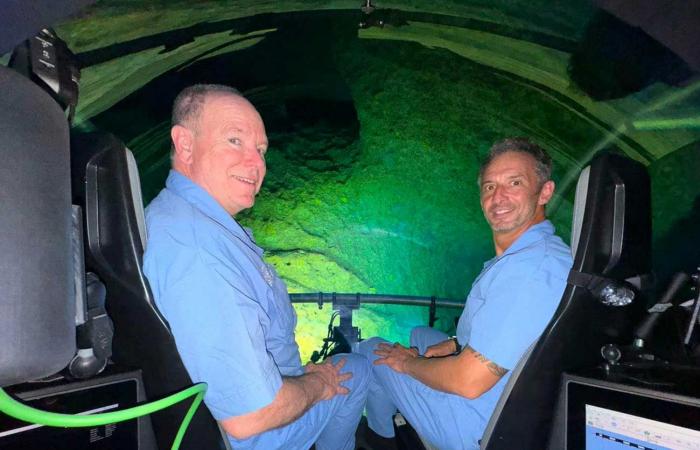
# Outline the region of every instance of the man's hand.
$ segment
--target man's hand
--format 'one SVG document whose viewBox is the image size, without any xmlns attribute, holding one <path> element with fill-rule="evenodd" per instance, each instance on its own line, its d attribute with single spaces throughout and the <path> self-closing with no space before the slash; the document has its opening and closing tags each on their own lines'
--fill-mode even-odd
<svg viewBox="0 0 700 450">
<path fill-rule="evenodd" d="M 330 358 L 319 364 L 308 363 L 305 367 L 306 374 L 315 375 L 322 384 L 322 389 L 321 400 L 327 400 L 332 398 L 336 395 L 340 394 L 344 395 L 349 393 L 348 389 L 340 384 L 341 383 L 352 378 L 352 373 L 348 372 L 344 373 L 339 373 L 347 360 L 344 358 L 340 359 L 337 364 L 333 364 L 333 362 Z"/>
<path fill-rule="evenodd" d="M 447 341 L 436 344 L 431 357 L 419 357 L 417 349 L 404 347 L 397 343 L 392 345 L 385 343 L 378 344 L 374 352 L 379 358 L 374 361 L 374 365 L 386 365 L 395 371 L 409 376 L 436 390 L 458 395 L 470 399 L 476 399 L 494 386 L 507 371 L 467 345 L 461 353 L 453 355 L 455 349 L 454 344 Z M 438 355 L 447 357 L 435 357 Z"/>
<path fill-rule="evenodd" d="M 380 358 L 374 361 L 375 366 L 383 364 L 389 366 L 394 370 L 401 373 L 407 373 L 407 362 L 419 357 L 417 348 L 407 348 L 397 343 L 393 344 L 393 345 L 382 343 L 377 346 L 377 347 L 374 353 L 382 358 Z"/>
<path fill-rule="evenodd" d="M 454 354 L 456 351 L 456 347 L 455 342 L 451 339 L 449 339 L 427 347 L 426 351 L 423 356 L 427 358 L 440 357 L 448 356 Z"/>
<path fill-rule="evenodd" d="M 237 439 L 246 439 L 257 434 L 288 424 L 302 416 L 307 410 L 320 401 L 330 399 L 339 394 L 344 395 L 349 393 L 349 389 L 339 384 L 353 377 L 351 372 L 340 373 L 347 359 L 341 358 L 336 365 L 330 358 L 321 364 L 309 364 L 305 366 L 305 375 L 293 377 L 283 377 L 283 384 L 272 403 L 258 410 L 239 416 L 235 416 L 221 421 L 224 430 Z"/>
</svg>

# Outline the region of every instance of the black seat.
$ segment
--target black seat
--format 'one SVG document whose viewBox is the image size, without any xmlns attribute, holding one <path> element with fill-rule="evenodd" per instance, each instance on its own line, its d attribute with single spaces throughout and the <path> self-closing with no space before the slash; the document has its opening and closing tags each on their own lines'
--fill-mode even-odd
<svg viewBox="0 0 700 450">
<path fill-rule="evenodd" d="M 130 153 L 118 139 L 106 133 L 74 134 L 71 139 L 71 165 L 73 185 L 73 202 L 84 209 L 85 226 L 86 270 L 97 274 L 106 286 L 106 307 L 114 323 L 113 360 L 115 364 L 141 369 L 147 398 L 153 400 L 187 387 L 192 383 L 178 355 L 173 337 L 164 319 L 155 306 L 146 280 L 142 271 L 142 261 L 145 233 L 138 220 L 142 208 L 140 191 L 134 195 L 139 180 L 133 164 L 130 179 L 129 162 Z M 182 442 L 182 449 L 222 449 L 228 446 L 216 422 L 206 408 L 199 408 Z M 151 418 L 159 448 L 169 448 L 190 402 L 184 402 L 153 414 Z"/>
<path fill-rule="evenodd" d="M 552 432 L 550 449 L 560 449 L 562 427 L 552 424 L 562 372 L 598 366 L 601 361 L 600 350 L 603 345 L 611 343 L 628 344 L 632 339 L 632 328 L 645 309 L 645 303 L 640 299 L 627 306 L 607 306 L 598 299 L 596 289 L 587 288 L 581 281 L 592 275 L 615 282 L 627 280 L 634 283 L 651 272 L 651 235 L 650 180 L 644 165 L 619 155 L 608 153 L 597 156 L 583 172 L 577 189 L 572 246 L 574 265 L 560 305 L 542 336 L 514 371 L 482 439 L 481 448 L 487 450 L 541 450 L 545 448 Z"/>
<path fill-rule="evenodd" d="M 3 206 L 0 218 L 0 321 L 0 388 L 55 374 L 66 366 L 76 352 L 75 307 L 71 237 L 71 219 L 68 124 L 61 108 L 49 95 L 25 77 L 10 69 L 0 66 L 0 146 L 4 162 L 0 165 L 0 198 Z M 37 117 L 42 117 L 41 124 L 37 125 Z"/>
</svg>

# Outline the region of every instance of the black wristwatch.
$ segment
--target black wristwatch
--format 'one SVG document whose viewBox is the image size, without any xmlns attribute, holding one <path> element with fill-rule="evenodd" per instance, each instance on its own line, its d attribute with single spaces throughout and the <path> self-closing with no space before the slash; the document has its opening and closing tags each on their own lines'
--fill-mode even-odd
<svg viewBox="0 0 700 450">
<path fill-rule="evenodd" d="M 453 341 L 456 349 L 454 353 L 457 354 L 458 354 L 461 352 L 462 348 L 456 336 L 452 336 L 448 339 Z"/>
</svg>

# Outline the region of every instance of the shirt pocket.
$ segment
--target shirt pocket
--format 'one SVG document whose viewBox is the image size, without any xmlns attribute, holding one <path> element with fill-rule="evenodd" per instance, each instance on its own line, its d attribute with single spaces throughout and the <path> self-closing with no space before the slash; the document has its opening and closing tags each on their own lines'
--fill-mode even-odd
<svg viewBox="0 0 700 450">
<path fill-rule="evenodd" d="M 271 276 L 270 291 L 270 301 L 277 313 L 276 318 L 280 326 L 284 329 L 286 333 L 294 333 L 297 321 L 296 313 L 289 298 L 286 285 L 281 279 L 273 266 L 265 262 L 266 269 Z"/>
<path fill-rule="evenodd" d="M 464 311 L 460 317 L 457 328 L 457 334 L 459 341 L 462 345 L 467 344 L 470 342 L 472 323 L 474 319 L 485 303 L 485 299 L 477 295 L 472 292 L 468 297 L 466 302 Z"/>
</svg>

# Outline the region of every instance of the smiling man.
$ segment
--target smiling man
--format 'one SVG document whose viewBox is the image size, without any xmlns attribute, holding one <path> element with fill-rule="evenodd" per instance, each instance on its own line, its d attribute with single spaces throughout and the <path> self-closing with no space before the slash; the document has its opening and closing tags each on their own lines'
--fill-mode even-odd
<svg viewBox="0 0 700 450">
<path fill-rule="evenodd" d="M 227 433 L 234 449 L 307 449 L 315 442 L 317 450 L 350 450 L 354 448 L 355 431 L 365 403 L 370 372 L 368 360 L 360 355 L 339 355 L 323 364 L 302 366 L 294 333 L 296 317 L 284 284 L 273 268 L 263 261 L 263 252 L 234 218 L 241 210 L 252 207 L 266 173 L 265 155 L 268 143 L 262 119 L 252 104 L 234 89 L 219 85 L 196 85 L 183 90 L 175 100 L 172 119 L 172 168 L 164 188 L 146 209 L 148 243 L 144 258 L 144 270 L 153 291 L 156 303 L 169 324 L 184 364 L 194 382 L 207 382 L 205 403 Z"/>
<path fill-rule="evenodd" d="M 482 271 L 473 284 L 457 328 L 457 336 L 449 339 L 444 333 L 428 328 L 413 329 L 410 349 L 375 338 L 360 342 L 359 351 L 375 362 L 367 405 L 368 424 L 375 433 L 386 439 L 385 446 L 389 447 L 394 434 L 392 416 L 398 409 L 420 435 L 442 450 L 475 449 L 513 368 L 528 348 L 540 336 L 560 302 L 572 262 L 570 250 L 554 232 L 554 227 L 545 217 L 545 206 L 552 197 L 555 186 L 551 178 L 551 159 L 542 148 L 524 138 L 513 138 L 494 144 L 480 170 L 479 181 L 481 207 L 492 232 L 496 256 L 485 263 Z"/>
</svg>

